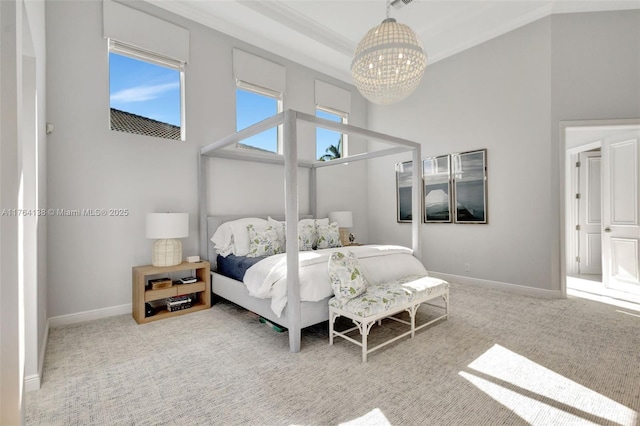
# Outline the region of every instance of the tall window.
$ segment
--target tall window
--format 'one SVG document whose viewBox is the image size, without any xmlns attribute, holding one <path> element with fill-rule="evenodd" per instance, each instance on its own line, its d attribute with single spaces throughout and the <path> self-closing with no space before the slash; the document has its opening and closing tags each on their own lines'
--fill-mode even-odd
<svg viewBox="0 0 640 426">
<path fill-rule="evenodd" d="M 110 100 L 110 128 L 113 130 L 177 140 L 185 140 L 184 123 L 184 63 L 140 50 L 110 39 L 109 44 Z"/>
<path fill-rule="evenodd" d="M 239 82 L 236 91 L 236 130 L 239 131 L 270 117 L 282 112 L 283 106 L 281 94 L 273 91 L 243 82 Z M 280 154 L 283 152 L 282 141 L 282 133 L 281 126 L 277 126 L 272 128 L 251 137 L 243 140 L 237 145 L 239 148 L 252 149 Z"/>
<path fill-rule="evenodd" d="M 323 161 L 327 161 L 347 156 L 347 135 L 328 129 L 316 127 L 316 159 Z M 345 124 L 347 123 L 347 114 L 327 108 L 317 107 L 316 112 L 317 117 Z"/>
</svg>

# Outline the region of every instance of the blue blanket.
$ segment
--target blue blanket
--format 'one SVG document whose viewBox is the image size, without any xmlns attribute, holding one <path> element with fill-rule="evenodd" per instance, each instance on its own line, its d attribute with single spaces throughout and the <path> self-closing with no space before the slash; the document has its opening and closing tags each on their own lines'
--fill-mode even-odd
<svg viewBox="0 0 640 426">
<path fill-rule="evenodd" d="M 239 281 L 243 281 L 244 276 L 248 268 L 268 256 L 255 257 L 237 256 L 231 254 L 225 257 L 217 255 L 217 273 Z"/>
</svg>

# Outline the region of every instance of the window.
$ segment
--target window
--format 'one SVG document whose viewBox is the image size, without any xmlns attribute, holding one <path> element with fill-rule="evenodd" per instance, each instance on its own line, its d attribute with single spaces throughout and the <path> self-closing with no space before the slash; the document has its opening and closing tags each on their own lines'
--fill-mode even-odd
<svg viewBox="0 0 640 426">
<path fill-rule="evenodd" d="M 347 139 L 348 135 L 324 128 L 316 127 L 316 159 L 323 161 L 327 161 L 347 156 Z M 348 114 L 322 107 L 317 107 L 316 112 L 317 117 L 345 124 L 347 123 L 347 115 Z"/>
<path fill-rule="evenodd" d="M 282 112 L 283 107 L 281 98 L 281 94 L 273 91 L 243 82 L 238 82 L 238 86 L 236 90 L 236 130 L 239 131 L 270 117 Z M 238 148 L 251 149 L 279 154 L 283 153 L 282 140 L 282 131 L 281 126 L 277 126 L 246 139 L 242 140 L 237 146 Z"/>
<path fill-rule="evenodd" d="M 184 63 L 140 50 L 109 39 L 110 127 L 113 130 L 177 140 L 185 140 L 183 97 L 184 93 Z"/>
</svg>

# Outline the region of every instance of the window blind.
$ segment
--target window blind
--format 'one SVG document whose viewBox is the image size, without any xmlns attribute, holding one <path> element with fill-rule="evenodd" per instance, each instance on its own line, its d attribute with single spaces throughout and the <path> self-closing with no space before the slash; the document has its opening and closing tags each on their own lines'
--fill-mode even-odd
<svg viewBox="0 0 640 426">
<path fill-rule="evenodd" d="M 265 88 L 280 94 L 284 94 L 286 89 L 286 71 L 284 66 L 268 60 L 248 53 L 238 49 L 233 49 L 233 69 L 234 77 L 239 86 L 245 83 Z"/>
<path fill-rule="evenodd" d="M 351 105 L 351 92 L 320 80 L 315 80 L 315 103 L 317 107 L 322 107 L 331 109 L 337 112 L 350 113 Z"/>
<path fill-rule="evenodd" d="M 189 61 L 189 31 L 176 25 L 145 13 L 110 0 L 103 0 L 103 37 L 116 41 L 124 45 L 132 46 L 146 52 L 153 53 L 184 63 Z"/>
</svg>

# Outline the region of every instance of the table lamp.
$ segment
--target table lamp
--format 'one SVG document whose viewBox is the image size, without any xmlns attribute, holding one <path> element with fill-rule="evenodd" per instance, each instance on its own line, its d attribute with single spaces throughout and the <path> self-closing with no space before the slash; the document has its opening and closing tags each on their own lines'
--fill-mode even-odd
<svg viewBox="0 0 640 426">
<path fill-rule="evenodd" d="M 349 230 L 353 225 L 353 215 L 351 211 L 337 211 L 328 213 L 329 221 L 330 223 L 337 222 L 339 227 L 340 239 L 343 246 L 346 246 L 350 244 L 349 234 Z"/>
<path fill-rule="evenodd" d="M 189 231 L 189 218 L 188 213 L 148 213 L 146 220 L 146 237 L 150 239 L 156 239 L 153 246 L 152 261 L 152 266 L 173 266 L 182 263 L 182 242 L 177 239 L 188 237 Z"/>
</svg>

